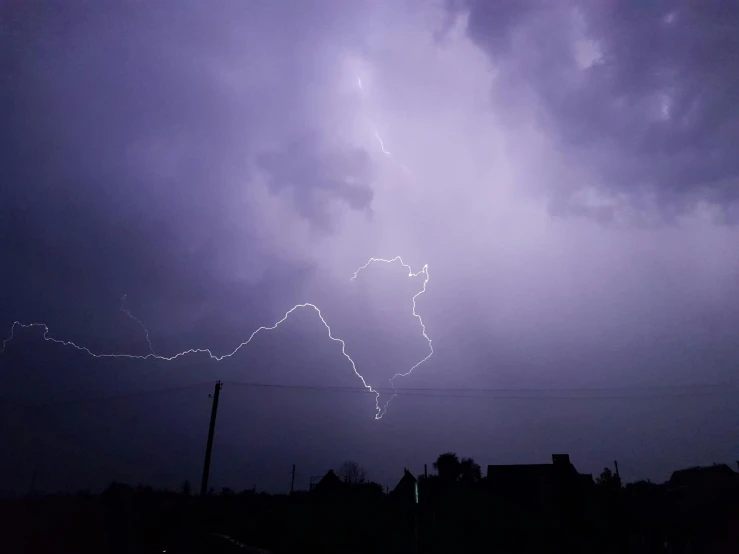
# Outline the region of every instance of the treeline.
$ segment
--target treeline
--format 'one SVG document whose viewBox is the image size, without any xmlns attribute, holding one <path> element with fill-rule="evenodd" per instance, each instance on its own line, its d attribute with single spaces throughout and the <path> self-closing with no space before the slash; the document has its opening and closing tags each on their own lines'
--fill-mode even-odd
<svg viewBox="0 0 739 554">
<path fill-rule="evenodd" d="M 734 472 L 724 466 L 676 472 L 668 483 L 656 484 L 644 481 L 623 485 L 619 477 L 608 469 L 595 479 L 578 473 L 567 459 L 533 466 L 495 466 L 488 476 L 474 460 L 444 452 L 432 465 L 430 473 L 413 474 L 406 470 L 396 486 L 388 490 L 373 482 L 361 465 L 348 461 L 307 490 L 281 495 L 223 489 L 201 497 L 193 495 L 188 482 L 178 492 L 114 483 L 100 494 L 48 495 L 2 501 L 0 519 L 6 527 L 2 552 L 249 552 L 247 546 L 276 553 L 414 553 L 541 552 L 636 553 L 739 552 L 739 490 Z"/>
</svg>

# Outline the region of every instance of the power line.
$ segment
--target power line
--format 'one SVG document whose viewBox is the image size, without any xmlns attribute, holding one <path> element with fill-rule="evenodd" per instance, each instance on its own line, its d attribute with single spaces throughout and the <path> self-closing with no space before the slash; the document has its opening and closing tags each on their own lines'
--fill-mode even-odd
<svg viewBox="0 0 739 554">
<path fill-rule="evenodd" d="M 454 391 L 480 391 L 503 392 L 517 392 L 524 391 L 528 392 L 575 391 L 615 391 L 638 390 L 666 390 L 683 389 L 706 388 L 733 387 L 739 387 L 739 382 L 735 383 L 729 382 L 724 382 L 720 383 L 699 383 L 676 385 L 640 385 L 620 386 L 598 387 L 561 387 L 539 388 L 442 388 L 411 388 L 405 387 L 401 390 L 422 391 L 431 391 L 435 390 Z"/>
<path fill-rule="evenodd" d="M 739 394 L 739 388 L 731 389 L 725 387 L 734 385 L 725 383 L 708 385 L 684 385 L 641 387 L 564 388 L 536 389 L 470 388 L 417 388 L 387 389 L 375 388 L 378 392 L 403 396 L 438 397 L 449 398 L 499 398 L 522 399 L 626 399 L 664 397 L 709 396 L 728 394 Z M 247 382 L 228 382 L 229 385 L 251 388 L 264 388 L 305 391 L 354 393 L 367 393 L 368 389 L 360 387 L 334 386 L 293 385 Z M 647 391 L 640 394 L 624 395 L 605 395 L 601 393 L 620 391 Z M 683 393 L 655 394 L 656 391 L 676 391 L 692 389 L 692 391 Z M 721 389 L 720 390 L 704 391 L 694 390 L 701 388 Z M 599 393 L 588 395 L 582 394 L 576 395 L 571 393 Z M 556 394 L 558 393 L 570 393 L 569 395 Z M 541 395 L 546 392 L 549 396 Z"/>
<path fill-rule="evenodd" d="M 627 400 L 637 399 L 702 397 L 739 394 L 739 384 L 727 383 L 606 387 L 529 388 L 404 388 L 400 389 L 384 388 L 375 388 L 379 393 L 413 397 L 440 398 L 538 400 Z M 137 391 L 129 393 L 81 398 L 38 404 L 22 404 L 6 403 L 12 408 L 33 410 L 71 406 L 88 403 L 115 401 L 156 395 L 211 386 L 211 381 L 147 391 Z M 368 389 L 362 387 L 319 385 L 295 385 L 253 382 L 228 381 L 227 384 L 240 387 L 307 392 L 327 392 L 357 394 L 368 393 Z M 623 394 L 629 392 L 636 394 Z"/>
<path fill-rule="evenodd" d="M 138 391 L 114 395 L 100 396 L 81 398 L 38 404 L 23 404 L 7 403 L 13 408 L 34 410 L 39 409 L 71 406 L 79 404 L 100 402 L 121 400 L 168 393 L 173 392 L 198 388 L 206 386 L 212 386 L 212 381 L 193 384 L 146 391 Z"/>
</svg>

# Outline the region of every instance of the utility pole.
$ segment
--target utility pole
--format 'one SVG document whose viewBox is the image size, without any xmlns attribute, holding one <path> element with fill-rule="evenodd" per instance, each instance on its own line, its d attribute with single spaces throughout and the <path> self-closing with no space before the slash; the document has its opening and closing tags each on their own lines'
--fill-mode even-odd
<svg viewBox="0 0 739 554">
<path fill-rule="evenodd" d="M 290 493 L 292 494 L 294 490 L 295 472 L 295 464 L 293 464 L 292 467 L 291 484 L 290 489 Z"/>
<path fill-rule="evenodd" d="M 222 385 L 221 381 L 217 380 L 212 398 L 213 399 L 209 429 L 205 456 L 200 495 L 203 496 L 207 495 L 210 464 L 216 420 L 219 396 Z"/>
<path fill-rule="evenodd" d="M 618 467 L 618 462 L 614 460 L 615 472 L 616 477 L 620 479 L 620 477 Z"/>
<path fill-rule="evenodd" d="M 427 469 L 427 464 L 424 464 L 424 477 L 427 478 L 428 478 Z"/>
</svg>

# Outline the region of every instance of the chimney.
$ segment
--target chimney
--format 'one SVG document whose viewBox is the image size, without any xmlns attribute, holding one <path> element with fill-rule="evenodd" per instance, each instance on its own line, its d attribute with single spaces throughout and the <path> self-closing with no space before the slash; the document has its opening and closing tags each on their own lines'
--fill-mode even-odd
<svg viewBox="0 0 739 554">
<path fill-rule="evenodd" d="M 552 463 L 557 466 L 569 466 L 570 462 L 569 455 L 567 454 L 552 454 Z"/>
</svg>

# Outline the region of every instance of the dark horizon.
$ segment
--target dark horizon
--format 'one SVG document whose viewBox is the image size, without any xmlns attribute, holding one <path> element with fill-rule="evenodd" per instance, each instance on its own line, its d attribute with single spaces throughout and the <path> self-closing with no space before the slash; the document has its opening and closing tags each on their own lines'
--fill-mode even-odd
<svg viewBox="0 0 739 554">
<path fill-rule="evenodd" d="M 347 459 L 361 460 L 374 480 L 392 485 L 398 467 L 420 468 L 446 449 L 488 463 L 535 463 L 563 451 L 587 474 L 618 460 L 624 481 L 663 480 L 676 468 L 739 460 L 736 425 L 739 420 L 739 103 L 739 6 L 726 2 L 490 2 L 486 0 L 312 0 L 308 10 L 292 0 L 0 1 L 0 339 L 7 340 L 0 356 L 0 490 L 42 489 L 99 489 L 112 480 L 177 488 L 184 479 L 197 484 L 202 466 L 214 382 L 224 381 L 211 466 L 214 487 L 284 489 L 295 462 L 302 482 Z M 284 322 L 237 349 L 255 330 Z M 364 382 L 381 393 L 360 392 Z"/>
<path fill-rule="evenodd" d="M 406 468 L 393 487 L 383 487 L 368 478 L 365 468 L 350 460 L 312 480 L 309 490 L 290 490 L 289 494 L 270 495 L 256 490 L 208 489 L 205 481 L 198 495 L 188 481 L 177 491 L 112 482 L 99 495 L 84 491 L 66 495 L 29 494 L 22 498 L 0 500 L 0 511 L 13 530 L 5 544 L 20 551 L 141 552 L 201 553 L 235 551 L 262 554 L 311 551 L 408 553 L 504 551 L 509 552 L 626 552 L 633 553 L 734 552 L 739 541 L 738 473 L 725 465 L 676 470 L 662 485 L 643 481 L 624 485 L 618 469 L 605 468 L 597 477 L 579 472 L 567 453 L 552 454 L 550 463 L 481 466 L 473 459 L 445 451 L 436 458 L 430 471 L 416 476 Z"/>
</svg>

